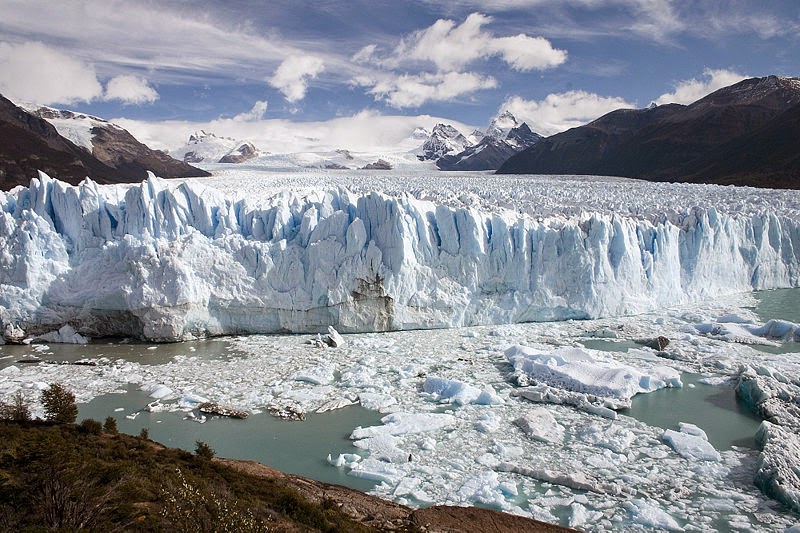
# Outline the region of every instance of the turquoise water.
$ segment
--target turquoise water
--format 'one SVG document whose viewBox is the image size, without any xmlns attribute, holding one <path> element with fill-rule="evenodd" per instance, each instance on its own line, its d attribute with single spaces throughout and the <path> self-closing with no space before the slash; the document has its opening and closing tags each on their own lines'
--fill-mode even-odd
<svg viewBox="0 0 800 533">
<path fill-rule="evenodd" d="M 800 323 L 800 288 L 794 288 L 792 289 L 780 289 L 765 291 L 759 291 L 754 294 L 757 301 L 755 312 L 763 322 L 772 319 L 780 319 Z"/>
<path fill-rule="evenodd" d="M 731 446 L 756 447 L 754 437 L 761 421 L 736 397 L 733 384 L 711 385 L 699 382 L 702 376 L 684 373 L 681 378 L 685 387 L 679 389 L 673 388 L 662 389 L 653 393 L 636 395 L 632 401 L 632 407 L 619 412 L 652 426 L 677 430 L 680 422 L 685 422 L 695 424 L 706 432 L 710 443 L 719 450 L 729 449 Z"/>
<path fill-rule="evenodd" d="M 344 470 L 330 466 L 325 459 L 330 452 L 334 457 L 341 453 L 360 453 L 348 438 L 352 429 L 360 425 L 377 425 L 382 415 L 356 405 L 322 414 L 308 414 L 304 421 L 286 421 L 264 414 L 254 414 L 243 420 L 212 416 L 203 424 L 183 419 L 184 413 L 152 413 L 139 410 L 153 399 L 132 386 L 127 393 L 100 396 L 88 403 L 79 406 L 79 419 L 92 418 L 102 421 L 109 416 L 115 417 L 120 432 L 138 435 L 143 428 L 147 428 L 151 439 L 168 446 L 194 451 L 198 440 L 208 443 L 220 457 L 257 461 L 282 471 L 309 477 L 326 482 L 335 483 L 366 491 L 375 486 L 372 482 L 346 475 Z M 134 420 L 126 417 L 138 412 Z"/>
<path fill-rule="evenodd" d="M 0 369 L 15 364 L 20 360 L 34 356 L 44 361 L 58 363 L 70 363 L 84 359 L 95 359 L 106 358 L 113 361 L 119 359 L 146 365 L 155 365 L 167 363 L 170 359 L 181 356 L 196 357 L 200 360 L 225 360 L 246 356 L 246 354 L 231 347 L 231 343 L 224 338 L 214 338 L 181 343 L 155 344 L 108 342 L 101 339 L 86 345 L 62 344 L 4 345 L 0 348 Z"/>
</svg>

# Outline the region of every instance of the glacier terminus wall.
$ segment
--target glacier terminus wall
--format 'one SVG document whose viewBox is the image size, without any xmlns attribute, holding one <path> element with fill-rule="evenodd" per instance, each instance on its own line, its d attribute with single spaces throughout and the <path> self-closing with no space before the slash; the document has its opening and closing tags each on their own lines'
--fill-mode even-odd
<svg viewBox="0 0 800 533">
<path fill-rule="evenodd" d="M 174 341 L 221 334 L 324 331 L 329 324 L 346 333 L 585 318 L 637 313 L 743 291 L 800 285 L 800 218 L 781 207 L 722 211 L 708 205 L 646 216 L 591 209 L 535 216 L 506 203 L 459 206 L 430 200 L 412 191 L 403 194 L 334 187 L 303 193 L 288 189 L 263 199 L 233 196 L 199 181 L 172 182 L 153 177 L 134 186 L 99 186 L 88 179 L 76 188 L 41 174 L 26 187 L 0 194 L 0 320 L 32 334 L 46 333 L 67 324 L 86 336 L 129 336 L 152 341 Z"/>
</svg>

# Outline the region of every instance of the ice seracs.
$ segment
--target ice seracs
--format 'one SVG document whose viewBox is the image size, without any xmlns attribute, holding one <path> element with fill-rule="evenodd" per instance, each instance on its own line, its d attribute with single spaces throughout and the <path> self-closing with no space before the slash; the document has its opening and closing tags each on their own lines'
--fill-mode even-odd
<svg viewBox="0 0 800 533">
<path fill-rule="evenodd" d="M 342 188 L 241 198 L 197 182 L 168 182 L 154 177 L 134 186 L 100 186 L 88 180 L 76 187 L 70 186 L 42 174 L 29 185 L 0 196 L 0 266 L 0 302 L 3 324 L 12 324 L 35 336 L 69 324 L 83 336 L 129 336 L 157 341 L 172 341 L 230 333 L 323 332 L 333 325 L 341 332 L 376 331 L 583 318 L 630 314 L 740 291 L 800 284 L 799 220 L 785 207 L 738 214 L 698 208 L 655 218 L 600 212 L 532 217 L 523 213 L 534 199 L 510 201 L 502 196 L 465 194 L 439 202 L 416 198 L 425 191 L 402 189 L 395 193 Z M 630 380 L 629 391 L 652 388 L 662 376 L 651 382 Z"/>
</svg>

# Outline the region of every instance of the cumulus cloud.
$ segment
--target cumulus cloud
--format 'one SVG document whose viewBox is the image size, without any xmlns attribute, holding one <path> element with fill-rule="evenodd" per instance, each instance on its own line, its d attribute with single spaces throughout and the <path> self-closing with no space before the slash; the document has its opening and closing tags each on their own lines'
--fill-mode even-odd
<svg viewBox="0 0 800 533">
<path fill-rule="evenodd" d="M 27 42 L 19 44 L 0 43 L 0 92 L 13 99 L 33 102 L 40 104 L 69 104 L 81 101 L 89 102 L 102 96 L 103 89 L 92 66 L 71 57 L 55 49 L 38 42 Z"/>
<path fill-rule="evenodd" d="M 563 93 L 548 94 L 543 100 L 535 101 L 524 99 L 518 96 L 514 96 L 506 100 L 501 107 L 501 111 L 508 110 L 517 118 L 525 122 L 536 132 L 546 136 L 561 132 L 584 124 L 616 109 L 636 107 L 620 97 L 607 97 L 584 91 L 576 90 Z"/>
<path fill-rule="evenodd" d="M 142 104 L 155 102 L 159 97 L 157 91 L 143 78 L 132 75 L 119 75 L 109 80 L 106 86 L 104 97 L 107 100 L 118 100 L 126 104 Z"/>
<path fill-rule="evenodd" d="M 418 107 L 429 101 L 448 101 L 463 95 L 483 89 L 493 88 L 497 86 L 497 82 L 494 78 L 473 73 L 446 72 L 448 73 L 422 73 L 418 75 L 410 75 L 388 76 L 381 80 L 374 82 L 370 80 L 360 80 L 360 84 L 373 86 L 367 92 L 373 95 L 375 99 L 384 101 L 392 107 L 399 108 Z"/>
<path fill-rule="evenodd" d="M 304 98 L 307 90 L 308 82 L 324 70 L 324 62 L 318 57 L 307 55 L 294 55 L 287 58 L 281 63 L 273 76 L 267 80 L 271 85 L 279 90 L 289 102 L 296 102 Z"/>
<path fill-rule="evenodd" d="M 496 51 L 513 69 L 522 71 L 541 70 L 559 65 L 565 62 L 567 57 L 567 51 L 553 48 L 551 43 L 543 37 L 530 37 L 523 34 L 519 35 L 492 39 L 488 44 L 490 50 Z"/>
<path fill-rule="evenodd" d="M 239 122 L 249 122 L 262 120 L 266 113 L 268 106 L 268 102 L 263 100 L 258 100 L 249 111 L 235 115 L 232 120 Z"/>
<path fill-rule="evenodd" d="M 439 19 L 432 26 L 414 33 L 401 41 L 394 51 L 393 56 L 383 61 L 386 66 L 396 66 L 412 61 L 425 61 L 433 63 L 440 71 L 458 71 L 478 59 L 498 55 L 514 69 L 523 71 L 549 68 L 565 63 L 567 56 L 566 51 L 553 48 L 548 40 L 541 37 L 532 37 L 522 34 L 510 37 L 496 37 L 491 33 L 483 31 L 482 27 L 492 21 L 491 17 L 478 13 L 472 13 L 459 25 L 448 19 Z"/>
<path fill-rule="evenodd" d="M 706 68 L 701 79 L 691 79 L 682 81 L 677 84 L 673 92 L 663 94 L 656 99 L 655 103 L 659 105 L 670 103 L 689 104 L 717 90 L 746 79 L 748 76 L 726 69 L 714 69 Z"/>
</svg>

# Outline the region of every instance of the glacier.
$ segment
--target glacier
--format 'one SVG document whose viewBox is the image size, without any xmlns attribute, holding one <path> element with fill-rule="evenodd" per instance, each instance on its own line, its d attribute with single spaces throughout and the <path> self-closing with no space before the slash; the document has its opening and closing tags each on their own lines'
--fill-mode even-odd
<svg viewBox="0 0 800 533">
<path fill-rule="evenodd" d="M 587 199 L 587 208 L 557 209 L 536 216 L 537 200 L 550 182 L 531 179 L 524 185 L 537 194 L 514 199 L 515 192 L 454 194 L 442 198 L 418 188 L 418 181 L 385 187 L 362 176 L 297 188 L 281 186 L 276 194 L 245 194 L 232 182 L 162 180 L 152 175 L 141 184 L 101 186 L 89 180 L 73 187 L 41 173 L 30 184 L 0 195 L 0 320 L 34 335 L 55 331 L 68 324 L 84 337 L 125 336 L 165 342 L 225 334 L 285 332 L 325 332 L 330 325 L 345 333 L 592 318 L 634 314 L 744 291 L 800 285 L 800 226 L 797 197 L 785 197 L 785 202 L 748 202 L 747 189 L 696 186 L 687 190 L 684 205 L 638 213 L 615 208 L 614 190 L 629 189 L 644 196 L 660 190 L 634 181 L 574 181 L 610 208 L 592 210 L 598 200 Z M 720 198 L 720 208 L 696 206 Z M 426 185 L 435 191 L 439 185 L 433 177 Z M 468 179 L 494 180 L 494 176 L 482 175 Z"/>
</svg>

